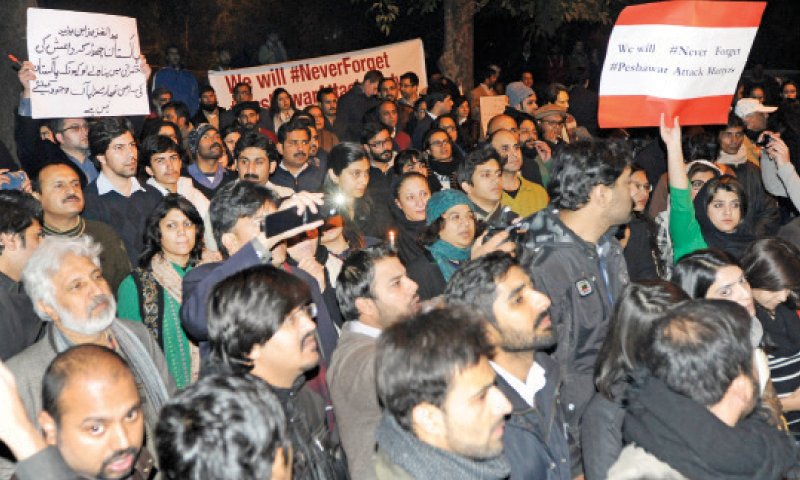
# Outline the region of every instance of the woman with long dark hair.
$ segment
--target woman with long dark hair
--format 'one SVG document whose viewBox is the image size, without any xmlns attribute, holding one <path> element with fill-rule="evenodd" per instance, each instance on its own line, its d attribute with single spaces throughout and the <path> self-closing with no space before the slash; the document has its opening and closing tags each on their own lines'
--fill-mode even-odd
<svg viewBox="0 0 800 480">
<path fill-rule="evenodd" d="M 800 297 L 800 250 L 788 241 L 777 238 L 763 238 L 752 243 L 742 259 L 744 274 L 750 283 L 756 304 L 756 314 L 764 329 L 765 341 L 772 382 L 781 404 L 788 427 L 796 441 L 800 440 L 800 317 L 797 310 Z"/>
<path fill-rule="evenodd" d="M 139 265 L 122 283 L 118 291 L 118 317 L 143 322 L 163 350 L 171 373 L 179 389 L 186 386 L 196 379 L 199 368 L 199 353 L 196 346 L 189 341 L 182 327 L 179 312 L 182 302 L 182 280 L 186 273 L 201 260 L 203 248 L 203 221 L 196 209 L 186 198 L 176 194 L 164 196 L 146 220 L 144 248 L 139 258 Z"/>
<path fill-rule="evenodd" d="M 645 366 L 645 356 L 653 325 L 670 307 L 690 298 L 685 292 L 673 284 L 662 280 L 648 280 L 633 284 L 626 288 L 616 304 L 614 313 L 610 320 L 608 332 L 597 358 L 595 369 L 595 381 L 598 391 L 589 403 L 583 415 L 581 430 L 583 453 L 584 472 L 587 480 L 604 480 L 609 469 L 617 459 L 623 447 L 622 426 L 625 410 L 623 402 L 630 380 L 629 373 Z"/>
<path fill-rule="evenodd" d="M 631 221 L 625 227 L 620 229 L 620 242 L 623 246 L 630 279 L 632 282 L 648 279 L 664 278 L 667 274 L 658 245 L 658 228 L 655 222 L 644 213 L 647 204 L 652 190 L 652 185 L 648 183 L 644 170 L 641 166 L 634 163 L 631 167 L 631 175 L 630 188 L 633 205 Z"/>
<path fill-rule="evenodd" d="M 374 202 L 367 191 L 369 180 L 370 164 L 367 153 L 361 145 L 353 142 L 341 142 L 331 149 L 328 159 L 328 174 L 325 181 L 327 195 L 337 204 L 338 212 L 344 217 L 345 223 L 365 237 L 369 236 L 383 239 L 388 229 L 389 217 L 387 206 Z"/>
<path fill-rule="evenodd" d="M 269 111 L 273 124 L 274 129 L 273 131 L 277 133 L 281 125 L 287 123 L 292 117 L 296 110 L 294 100 L 285 88 L 276 88 L 272 93 Z"/>
</svg>

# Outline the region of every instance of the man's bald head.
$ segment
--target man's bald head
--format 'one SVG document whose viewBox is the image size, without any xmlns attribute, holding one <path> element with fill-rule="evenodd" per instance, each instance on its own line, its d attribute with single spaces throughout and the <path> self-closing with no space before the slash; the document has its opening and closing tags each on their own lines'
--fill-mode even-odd
<svg viewBox="0 0 800 480">
<path fill-rule="evenodd" d="M 501 114 L 494 117 L 490 120 L 487 126 L 487 135 L 491 136 L 495 132 L 499 130 L 508 130 L 515 133 L 517 132 L 518 127 L 515 120 L 511 116 Z"/>
<path fill-rule="evenodd" d="M 104 379 L 111 383 L 127 379 L 135 384 L 134 378 L 126 362 L 119 354 L 105 347 L 87 344 L 73 347 L 59 354 L 48 367 L 43 378 L 42 391 L 42 409 L 58 422 L 60 417 L 59 398 L 62 392 L 72 381 L 90 379 Z"/>
</svg>

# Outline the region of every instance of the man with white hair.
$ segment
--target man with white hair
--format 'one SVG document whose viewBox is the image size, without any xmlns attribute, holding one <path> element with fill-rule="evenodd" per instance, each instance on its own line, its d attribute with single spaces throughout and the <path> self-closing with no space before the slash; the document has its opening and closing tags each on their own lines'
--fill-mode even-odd
<svg viewBox="0 0 800 480">
<path fill-rule="evenodd" d="M 174 381 L 170 376 L 164 355 L 143 324 L 116 318 L 116 303 L 107 283 L 102 275 L 98 256 L 101 248 L 88 236 L 72 237 L 46 237 L 26 265 L 22 275 L 23 284 L 38 315 L 48 323 L 44 337 L 7 362 L 8 368 L 16 378 L 20 396 L 31 420 L 36 422 L 36 416 L 42 409 L 42 380 L 47 367 L 57 354 L 79 344 L 94 344 L 108 347 L 121 355 L 130 364 L 141 398 L 147 436 L 152 439 L 160 408 L 176 390 Z M 13 471 L 11 459 L 2 458 L 0 462 L 0 479 L 9 479 Z"/>
</svg>

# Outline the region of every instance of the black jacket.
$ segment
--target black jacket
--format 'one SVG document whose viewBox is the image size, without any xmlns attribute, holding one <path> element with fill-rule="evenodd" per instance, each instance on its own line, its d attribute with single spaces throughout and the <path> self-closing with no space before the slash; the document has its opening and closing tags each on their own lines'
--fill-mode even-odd
<svg viewBox="0 0 800 480">
<path fill-rule="evenodd" d="M 524 480 L 528 479 L 547 480 L 569 480 L 580 473 L 572 476 L 566 431 L 567 427 L 560 391 L 562 382 L 558 364 L 546 354 L 539 352 L 536 356 L 536 362 L 545 370 L 546 384 L 535 396 L 535 406 L 531 407 L 519 395 L 499 374 L 496 378 L 497 386 L 513 406 L 513 410 L 507 420 L 503 435 L 504 453 L 511 466 L 511 475 L 509 480 Z"/>
</svg>

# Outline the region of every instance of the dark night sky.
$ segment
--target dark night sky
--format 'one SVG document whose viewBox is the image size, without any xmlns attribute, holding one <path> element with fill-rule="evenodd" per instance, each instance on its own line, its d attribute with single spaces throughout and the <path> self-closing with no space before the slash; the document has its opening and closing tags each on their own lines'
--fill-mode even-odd
<svg viewBox="0 0 800 480">
<path fill-rule="evenodd" d="M 435 61 L 441 50 L 443 40 L 441 12 L 413 17 L 401 17 L 388 38 L 379 32 L 363 4 L 355 5 L 349 0 L 137 0 L 38 0 L 41 7 L 117 14 L 136 17 L 139 24 L 142 46 L 152 64 L 159 65 L 162 59 L 159 51 L 169 42 L 190 46 L 190 53 L 184 57 L 192 70 L 203 71 L 212 64 L 215 44 L 224 43 L 235 53 L 244 50 L 248 43 L 252 46 L 262 43 L 270 30 L 278 31 L 292 58 L 305 58 L 363 48 L 419 37 L 423 39 L 428 54 L 429 72 L 435 71 Z M 768 68 L 785 69 L 800 69 L 800 28 L 796 25 L 800 14 L 800 0 L 770 0 L 750 57 L 750 65 L 763 62 Z M 521 43 L 522 26 L 518 21 L 485 9 L 476 16 L 476 65 L 491 61 L 503 62 L 505 56 L 510 57 Z M 603 41 L 611 26 L 573 24 L 564 27 L 554 39 L 541 40 L 533 45 L 543 50 L 547 41 L 557 41 L 568 51 L 577 38 L 586 41 L 588 46 Z M 215 35 L 212 27 L 220 12 L 230 8 L 231 24 L 238 37 Z M 243 17 L 251 20 L 252 24 L 241 24 Z M 154 20 L 155 15 L 162 15 L 161 19 Z M 244 38 L 240 32 L 249 32 Z M 145 29 L 153 29 L 150 35 Z"/>
</svg>

